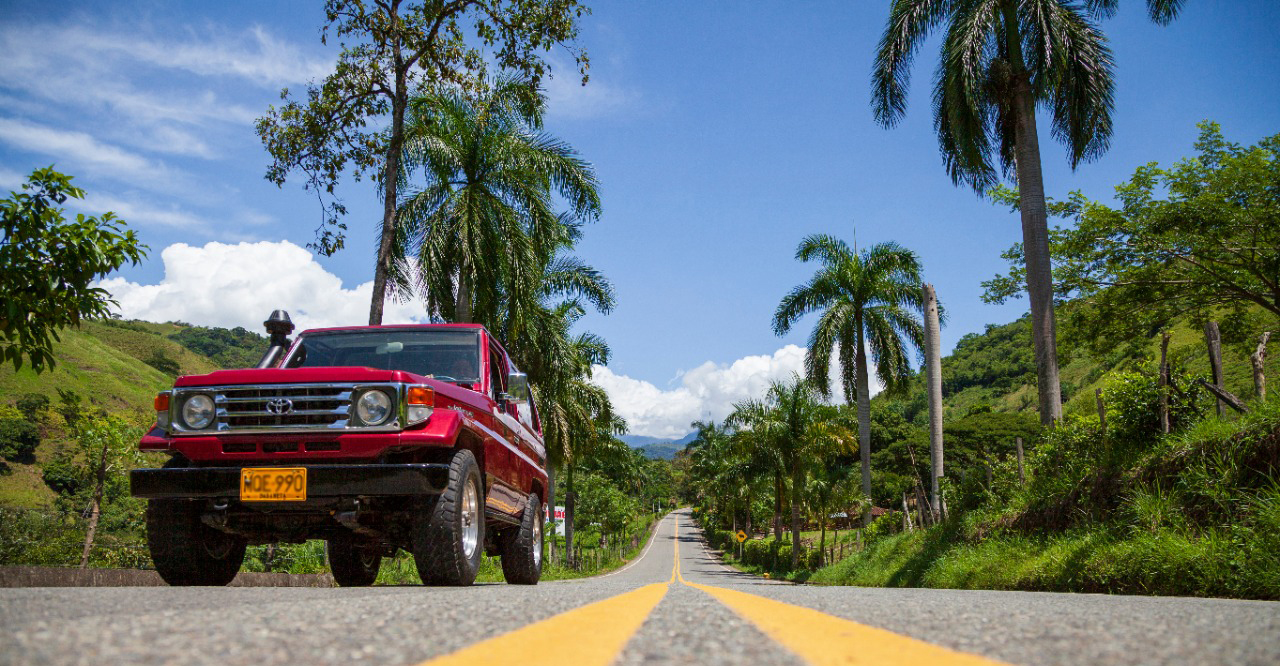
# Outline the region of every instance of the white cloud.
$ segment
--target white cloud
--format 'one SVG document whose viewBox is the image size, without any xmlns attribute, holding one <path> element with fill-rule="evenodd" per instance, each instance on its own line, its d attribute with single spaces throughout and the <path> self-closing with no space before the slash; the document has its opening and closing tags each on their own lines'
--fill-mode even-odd
<svg viewBox="0 0 1280 666">
<path fill-rule="evenodd" d="M 102 142 L 83 132 L 56 129 L 12 118 L 0 118 L 0 140 L 22 149 L 63 159 L 97 170 L 104 175 L 109 175 L 121 180 L 143 182 L 169 181 L 169 175 L 166 169 L 139 155 Z"/>
<path fill-rule="evenodd" d="M 597 73 L 593 73 L 585 87 L 581 82 L 581 76 L 572 62 L 562 57 L 552 56 L 550 60 L 552 74 L 542 80 L 548 103 L 548 111 L 550 115 L 573 119 L 595 118 L 615 113 L 637 105 L 640 99 L 639 92 L 608 81 Z"/>
<path fill-rule="evenodd" d="M 211 227 L 202 218 L 175 205 L 165 207 L 143 202 L 130 201 L 114 197 L 89 193 L 82 200 L 68 199 L 67 204 L 85 214 L 97 216 L 109 211 L 131 226 L 156 226 L 191 229 L 198 229 Z"/>
<path fill-rule="evenodd" d="M 677 376 L 681 384 L 674 389 L 663 390 L 648 382 L 617 374 L 602 365 L 593 367 L 593 382 L 605 389 L 609 395 L 615 411 L 627 420 L 631 434 L 672 438 L 682 437 L 691 431 L 690 424 L 696 420 L 722 420 L 732 411 L 734 403 L 763 396 L 771 382 L 790 379 L 793 374 L 803 374 L 805 349 L 795 345 L 787 345 L 770 355 L 748 356 L 724 365 L 708 361 Z M 833 364 L 833 389 L 838 395 L 838 364 Z M 879 392 L 880 386 L 873 377 L 872 395 Z"/>
<path fill-rule="evenodd" d="M 200 247 L 179 243 L 163 249 L 164 277 L 158 284 L 143 285 L 112 277 L 97 284 L 111 293 L 124 317 L 162 322 L 176 320 L 194 324 L 227 327 L 242 326 L 256 332 L 272 309 L 286 309 L 299 329 L 367 323 L 372 281 L 347 290 L 340 279 L 319 265 L 309 251 L 288 241 L 265 242 L 230 244 L 213 242 Z M 387 302 L 384 317 L 385 324 L 410 323 L 428 319 L 420 304 Z"/>
<path fill-rule="evenodd" d="M 89 48 L 117 52 L 154 66 L 182 69 L 201 76 L 229 76 L 242 78 L 265 87 L 274 87 L 321 78 L 332 68 L 331 60 L 309 57 L 293 45 L 276 38 L 260 25 L 236 34 L 191 35 L 176 41 L 138 39 L 135 35 L 100 33 L 73 29 Z"/>
<path fill-rule="evenodd" d="M 27 182 L 27 177 L 14 171 L 0 166 L 0 195 L 6 195 L 10 192 L 21 192 L 22 185 Z"/>
</svg>

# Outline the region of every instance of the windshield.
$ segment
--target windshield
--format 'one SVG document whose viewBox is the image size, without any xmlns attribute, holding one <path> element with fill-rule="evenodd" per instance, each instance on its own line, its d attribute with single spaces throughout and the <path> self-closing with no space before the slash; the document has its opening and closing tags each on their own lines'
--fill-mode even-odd
<svg viewBox="0 0 1280 666">
<path fill-rule="evenodd" d="M 476 330 L 430 330 L 395 329 L 374 331 L 339 331 L 304 334 L 284 367 L 352 366 L 404 371 L 436 379 L 468 384 L 479 383 L 479 336 Z"/>
</svg>

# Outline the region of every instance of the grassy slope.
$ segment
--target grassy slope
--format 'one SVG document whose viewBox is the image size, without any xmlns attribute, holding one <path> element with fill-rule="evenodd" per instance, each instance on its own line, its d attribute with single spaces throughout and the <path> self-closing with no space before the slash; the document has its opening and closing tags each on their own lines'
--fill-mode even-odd
<svg viewBox="0 0 1280 666">
<path fill-rule="evenodd" d="M 808 583 L 839 585 L 1135 593 L 1280 599 L 1280 484 L 1275 473 L 1280 466 L 1280 400 L 1253 404 L 1254 411 L 1244 418 L 1208 419 L 1184 433 L 1171 435 L 1134 454 L 1117 470 L 1098 467 L 1074 487 L 1085 490 L 1080 495 L 1051 492 L 1060 469 L 1050 465 L 1050 476 L 1038 479 L 1006 501 L 996 501 L 933 529 L 884 536 L 859 553 L 814 573 Z M 1089 498 L 1088 491 L 1104 487 L 1107 482 L 1118 484 L 1099 497 Z"/>
<path fill-rule="evenodd" d="M 1143 362 L 1158 363 L 1161 342 L 1158 336 L 1138 349 L 1136 354 L 1121 354 L 1118 358 L 1096 359 L 1082 351 L 1062 355 L 1060 371 L 1064 392 L 1069 392 L 1069 400 L 1063 407 L 1066 414 L 1096 414 L 1094 390 L 1102 386 L 1106 370 L 1135 368 Z M 990 405 L 994 411 L 1016 412 L 1036 409 L 1037 400 L 1034 383 L 1023 383 L 1008 392 L 983 386 L 973 386 L 945 395 L 944 401 L 948 416 L 964 414 L 977 405 Z M 1186 320 L 1172 327 L 1169 354 L 1175 365 L 1194 375 L 1209 376 L 1209 364 L 1203 331 Z M 1253 345 L 1223 345 L 1223 360 L 1226 388 L 1238 397 L 1247 398 L 1253 394 L 1253 382 L 1249 356 Z M 949 363 L 959 361 L 967 352 L 958 349 L 956 354 L 943 358 L 944 374 Z M 1014 356 L 1014 349 L 997 348 L 993 356 Z M 1018 326 L 1016 322 L 993 328 L 989 335 Z M 1029 340 L 1009 340 L 1006 346 L 1023 343 L 1031 345 Z"/>
<path fill-rule="evenodd" d="M 53 347 L 58 363 L 53 371 L 37 374 L 28 367 L 16 372 L 11 365 L 0 366 L 0 402 L 10 403 L 24 393 L 41 393 L 48 397 L 53 408 L 59 404 L 58 388 L 76 392 L 88 403 L 96 404 L 111 412 L 150 412 L 152 400 L 157 392 L 172 386 L 173 377 L 147 364 L 146 360 L 159 355 L 176 362 L 182 374 L 203 374 L 219 368 L 213 361 L 184 347 L 166 337 L 183 329 L 182 325 L 142 322 L 88 322 L 78 329 L 66 329 L 60 333 L 61 341 Z M 52 412 L 33 465 L 10 463 L 10 473 L 0 475 L 0 506 L 44 507 L 52 505 L 54 494 L 42 481 L 40 465 L 52 457 L 54 449 L 65 437 L 60 416 Z"/>
</svg>

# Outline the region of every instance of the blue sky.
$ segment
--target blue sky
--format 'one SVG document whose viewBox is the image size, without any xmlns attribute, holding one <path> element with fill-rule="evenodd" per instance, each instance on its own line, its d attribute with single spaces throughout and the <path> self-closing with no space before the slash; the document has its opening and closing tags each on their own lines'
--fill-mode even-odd
<svg viewBox="0 0 1280 666">
<path fill-rule="evenodd" d="M 731 403 L 798 368 L 811 320 L 781 339 L 771 332 L 770 317 L 780 298 L 814 270 L 792 259 L 796 244 L 808 233 L 831 233 L 864 245 L 891 239 L 916 251 L 952 315 L 943 342 L 948 349 L 963 335 L 1020 316 L 1025 300 L 998 307 L 980 303 L 981 281 L 1004 269 L 998 254 L 1021 237 L 1017 217 L 950 183 L 937 153 L 929 97 L 938 44 L 930 42 L 918 58 L 907 117 L 892 131 L 874 124 L 869 105 L 871 61 L 888 2 L 825 3 L 599 2 L 584 21 L 581 41 L 592 57 L 592 80 L 578 88 L 562 53 L 552 57 L 565 76 L 549 83 L 549 130 L 568 141 L 597 167 L 605 213 L 588 231 L 577 252 L 615 281 L 619 307 L 608 317 L 589 315 L 582 324 L 611 342 L 614 361 L 596 374 L 640 434 L 679 435 L 693 418 L 721 417 Z M 295 180 L 278 189 L 261 178 L 268 160 L 251 126 L 286 85 L 300 91 L 306 81 L 323 75 L 336 53 L 320 44 L 321 3 L 4 3 L 0 45 L 0 187 L 13 190 L 33 168 L 55 163 L 90 193 L 84 212 L 117 211 L 152 247 L 150 259 L 107 280 L 127 316 L 253 327 L 274 307 L 286 307 L 305 323 L 355 323 L 365 320 L 378 204 L 370 183 L 346 183 L 340 193 L 351 211 L 348 248 L 328 259 L 304 250 L 320 217 L 317 203 Z M 1199 119 L 1218 120 L 1230 139 L 1247 143 L 1280 131 L 1280 4 L 1270 0 L 1190 1 L 1177 21 L 1163 28 L 1147 21 L 1142 3 L 1130 1 L 1104 26 L 1116 55 L 1118 82 L 1113 147 L 1103 158 L 1072 172 L 1042 126 L 1046 187 L 1052 197 L 1077 189 L 1102 199 L 1140 163 L 1173 161 L 1189 154 Z M 407 303 L 390 307 L 389 318 L 420 317 L 421 308 Z"/>
</svg>

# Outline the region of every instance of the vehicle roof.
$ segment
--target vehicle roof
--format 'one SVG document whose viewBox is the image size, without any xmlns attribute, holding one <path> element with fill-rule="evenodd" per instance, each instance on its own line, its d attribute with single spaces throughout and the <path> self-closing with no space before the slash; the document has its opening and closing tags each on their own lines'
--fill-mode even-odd
<svg viewBox="0 0 1280 666">
<path fill-rule="evenodd" d="M 434 323 L 430 324 L 410 324 L 367 326 L 349 326 L 309 329 L 301 331 L 299 335 L 314 333 L 344 331 L 402 329 L 465 329 L 486 330 L 482 324 L 472 323 Z"/>
</svg>

